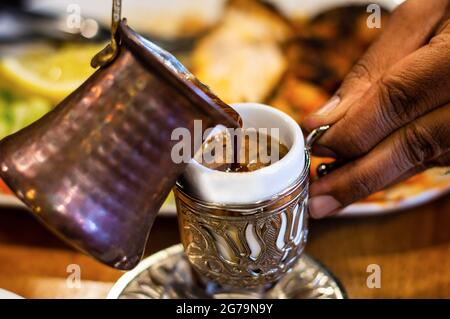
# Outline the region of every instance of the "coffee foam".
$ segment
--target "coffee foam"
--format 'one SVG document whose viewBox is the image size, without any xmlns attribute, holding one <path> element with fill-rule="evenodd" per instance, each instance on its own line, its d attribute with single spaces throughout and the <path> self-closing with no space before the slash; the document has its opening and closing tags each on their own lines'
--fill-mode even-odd
<svg viewBox="0 0 450 319">
<path fill-rule="evenodd" d="M 242 117 L 244 129 L 252 128 L 256 129 L 265 128 L 270 132 L 270 128 L 278 128 L 280 142 L 287 146 L 289 150 L 285 157 L 270 165 L 252 172 L 238 172 L 228 173 L 210 169 L 193 160 L 187 166 L 179 182 L 188 194 L 204 201 L 217 204 L 249 204 L 268 199 L 288 188 L 299 178 L 305 165 L 305 148 L 303 134 L 298 124 L 286 114 L 270 106 L 254 103 L 239 103 L 231 105 Z M 210 136 L 218 133 L 226 128 L 218 126 L 211 132 Z"/>
</svg>

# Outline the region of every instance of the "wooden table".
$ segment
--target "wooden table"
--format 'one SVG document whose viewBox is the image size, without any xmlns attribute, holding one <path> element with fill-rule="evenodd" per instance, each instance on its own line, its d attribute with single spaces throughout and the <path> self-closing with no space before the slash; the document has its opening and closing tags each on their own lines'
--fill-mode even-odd
<svg viewBox="0 0 450 319">
<path fill-rule="evenodd" d="M 310 239 L 307 249 L 308 253 L 322 261 L 341 281 L 351 298 L 362 298 L 366 297 L 385 298 L 450 297 L 450 195 L 429 204 L 403 212 L 381 216 L 358 218 L 336 218 L 310 222 Z M 123 273 L 107 267 L 82 254 L 71 249 L 50 233 L 23 210 L 0 209 L 0 287 L 11 291 L 28 298 L 104 298 L 112 285 Z M 176 218 L 158 217 L 152 232 L 149 253 L 179 243 Z M 381 268 L 381 288 L 368 288 L 366 282 L 368 275 L 366 267 L 371 264 L 378 264 Z M 67 287 L 67 265 L 76 264 L 81 268 L 81 288 L 71 288 Z"/>
</svg>

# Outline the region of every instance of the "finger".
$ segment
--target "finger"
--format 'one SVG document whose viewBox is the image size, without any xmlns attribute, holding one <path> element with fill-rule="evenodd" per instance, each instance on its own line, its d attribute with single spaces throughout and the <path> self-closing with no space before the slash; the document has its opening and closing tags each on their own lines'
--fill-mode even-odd
<svg viewBox="0 0 450 319">
<path fill-rule="evenodd" d="M 330 128 L 319 141 L 318 144 L 331 150 L 339 157 L 345 159 L 357 158 L 366 153 L 394 131 L 417 118 L 450 101 L 450 33 L 442 33 L 431 40 L 429 44 L 406 57 L 389 69 L 364 95 L 349 108 L 345 115 Z"/>
<path fill-rule="evenodd" d="M 343 82 L 340 88 L 332 99 L 316 113 L 305 119 L 303 126 L 309 131 L 322 125 L 335 123 L 343 116 L 352 103 L 358 99 L 378 80 L 385 70 L 427 43 L 436 28 L 441 22 L 447 10 L 448 0 L 433 1 L 413 0 L 405 2 L 394 11 L 387 25 L 380 36 L 362 57 L 354 66 Z"/>
<path fill-rule="evenodd" d="M 313 217 L 319 218 L 336 213 L 339 209 L 348 205 L 400 180 L 408 177 L 431 166 L 445 166 L 450 165 L 450 124 L 450 103 L 420 118 L 394 133 L 365 156 L 336 170 L 315 182 L 311 185 L 310 194 L 310 212 Z"/>
</svg>

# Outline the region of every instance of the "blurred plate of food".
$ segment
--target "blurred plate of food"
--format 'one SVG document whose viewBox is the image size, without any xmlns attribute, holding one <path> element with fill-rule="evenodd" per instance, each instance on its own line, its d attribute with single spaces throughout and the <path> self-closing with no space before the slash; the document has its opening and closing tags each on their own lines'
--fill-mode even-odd
<svg viewBox="0 0 450 319">
<path fill-rule="evenodd" d="M 342 211 L 340 215 L 347 216 L 370 215 L 376 214 L 393 212 L 398 210 L 410 208 L 423 204 L 446 194 L 450 191 L 450 171 L 448 167 L 430 169 L 414 176 L 405 181 L 378 192 L 361 201 L 349 206 Z"/>
<path fill-rule="evenodd" d="M 401 0 L 364 1 L 326 0 L 229 0 L 196 0 L 190 1 L 174 0 L 142 2 L 124 0 L 124 15 L 128 18 L 129 24 L 176 55 L 186 66 L 219 96 L 229 103 L 242 102 L 257 102 L 271 105 L 289 114 L 300 123 L 310 113 L 315 111 L 331 97 L 353 65 L 379 34 L 389 19 L 389 13 Z M 0 59 L 0 83 L 7 83 L 0 96 L 0 134 L 9 134 L 41 116 L 78 85 L 94 71 L 89 66 L 89 59 L 101 45 L 97 44 L 68 44 L 38 49 Z M 422 204 L 450 191 L 450 176 L 446 168 L 429 170 L 396 185 L 390 187 L 344 209 L 340 216 L 386 213 Z M 77 1 L 83 16 L 97 19 L 101 24 L 109 21 L 110 1 L 100 1 L 94 6 L 91 1 Z M 71 1 L 38 0 L 29 2 L 29 9 L 57 14 L 68 14 Z M 381 16 L 381 28 L 368 29 L 366 22 L 369 14 L 366 9 L 367 4 L 376 2 L 383 8 Z M 174 214 L 176 210 L 172 194 L 160 210 L 164 214 Z M 0 203 L 17 203 L 11 195 L 0 195 Z M 318 164 L 328 159 L 312 157 L 312 176 Z M 8 193 L 7 189 L 0 184 L 0 193 Z"/>
</svg>

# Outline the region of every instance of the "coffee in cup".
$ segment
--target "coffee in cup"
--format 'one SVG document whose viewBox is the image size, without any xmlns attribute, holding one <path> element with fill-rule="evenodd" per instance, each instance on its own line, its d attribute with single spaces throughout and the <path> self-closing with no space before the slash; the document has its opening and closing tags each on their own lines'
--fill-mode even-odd
<svg viewBox="0 0 450 319">
<path fill-rule="evenodd" d="M 268 166 L 283 158 L 287 154 L 289 150 L 287 146 L 281 143 L 279 139 L 269 134 L 253 129 L 239 129 L 226 130 L 212 136 L 203 144 L 202 148 L 195 157 L 196 161 L 209 168 L 215 170 L 230 173 L 240 173 L 251 172 Z"/>
</svg>

